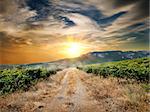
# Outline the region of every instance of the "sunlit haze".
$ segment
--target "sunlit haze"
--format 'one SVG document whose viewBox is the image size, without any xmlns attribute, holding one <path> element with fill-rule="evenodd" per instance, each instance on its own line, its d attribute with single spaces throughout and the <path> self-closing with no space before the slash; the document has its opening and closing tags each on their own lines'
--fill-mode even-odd
<svg viewBox="0 0 150 112">
<path fill-rule="evenodd" d="M 119 50 L 127 51 L 130 50 L 149 50 L 149 27 L 148 17 L 149 15 L 148 0 L 133 0 L 129 1 L 119 0 L 58 0 L 0 0 L 0 64 L 21 64 L 26 63 L 47 62 L 67 58 L 72 58 L 80 56 L 86 53 L 96 51 Z"/>
<path fill-rule="evenodd" d="M 66 55 L 67 53 L 69 57 L 79 57 L 81 54 L 83 49 L 82 44 L 73 42 L 72 43 L 68 43 L 68 48 L 66 50 Z"/>
</svg>

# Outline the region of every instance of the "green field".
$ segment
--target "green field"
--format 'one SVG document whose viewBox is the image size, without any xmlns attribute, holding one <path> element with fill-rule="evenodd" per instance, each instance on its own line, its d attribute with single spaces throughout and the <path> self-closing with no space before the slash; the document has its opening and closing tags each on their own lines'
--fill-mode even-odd
<svg viewBox="0 0 150 112">
<path fill-rule="evenodd" d="M 48 70 L 43 68 L 37 69 L 21 69 L 15 68 L 17 69 L 8 69 L 0 70 L 0 94 L 4 94 L 13 92 L 17 90 L 28 90 L 30 86 L 35 84 L 39 79 L 43 79 L 49 77 L 51 75 L 56 73 L 56 70 Z"/>
<path fill-rule="evenodd" d="M 79 69 L 83 70 L 88 73 L 93 73 L 93 74 L 101 76 L 106 77 L 110 76 L 115 77 L 130 79 L 134 79 L 139 82 L 144 82 L 148 83 L 149 81 L 149 75 L 150 71 L 149 66 L 150 58 L 137 58 L 139 59 L 128 60 L 116 62 L 113 62 L 100 64 L 86 65 L 88 66 L 79 67 Z"/>
<path fill-rule="evenodd" d="M 92 73 L 98 76 L 108 77 L 109 76 L 122 78 L 129 79 L 134 79 L 135 81 L 147 83 L 149 82 L 149 75 L 150 71 L 149 66 L 150 58 L 138 58 L 140 59 L 128 60 L 116 62 L 112 62 L 100 64 L 96 64 L 88 65 L 81 67 L 77 67 L 80 69 L 88 73 Z M 12 93 L 13 92 L 17 90 L 28 90 L 30 86 L 34 85 L 38 80 L 43 79 L 44 79 L 57 72 L 57 68 L 56 70 L 48 70 L 44 68 L 33 69 L 31 68 L 17 68 L 13 69 L 6 69 L 0 70 L 0 94 Z"/>
</svg>

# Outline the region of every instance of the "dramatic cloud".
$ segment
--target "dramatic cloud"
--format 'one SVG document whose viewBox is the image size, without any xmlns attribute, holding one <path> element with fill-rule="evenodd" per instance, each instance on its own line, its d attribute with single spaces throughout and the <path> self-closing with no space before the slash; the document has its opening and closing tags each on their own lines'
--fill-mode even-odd
<svg viewBox="0 0 150 112">
<path fill-rule="evenodd" d="M 55 48 L 59 50 L 56 46 L 60 46 L 70 37 L 74 38 L 75 40 L 79 40 L 88 44 L 89 48 L 87 52 L 95 50 L 114 50 L 118 49 L 125 50 L 143 50 L 148 49 L 148 43 L 149 39 L 148 36 L 149 30 L 148 25 L 149 13 L 149 0 L 0 0 L 0 33 L 1 53 L 6 54 L 9 52 L 12 57 L 11 51 L 12 53 L 14 48 L 16 54 L 17 50 L 22 54 L 20 56 L 27 55 L 31 50 L 39 49 L 39 55 L 42 51 L 47 54 L 48 49 L 52 49 Z M 24 48 L 27 54 L 23 54 L 20 50 Z M 45 60 L 52 60 L 55 58 L 46 58 Z M 52 55 L 48 57 L 53 57 Z"/>
</svg>

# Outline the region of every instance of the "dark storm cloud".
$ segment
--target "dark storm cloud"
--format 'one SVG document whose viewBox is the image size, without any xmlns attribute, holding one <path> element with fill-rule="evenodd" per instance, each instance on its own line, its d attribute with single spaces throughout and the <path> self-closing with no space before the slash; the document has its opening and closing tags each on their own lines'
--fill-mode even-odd
<svg viewBox="0 0 150 112">
<path fill-rule="evenodd" d="M 22 45 L 20 46 L 24 45 L 28 45 L 32 44 L 31 39 L 32 38 L 28 39 L 25 37 L 14 36 L 10 35 L 5 32 L 0 32 L 0 39 L 1 47 L 10 48 L 13 46 Z"/>
<path fill-rule="evenodd" d="M 12 12 L 16 10 L 17 4 L 16 5 L 14 0 L 11 1 L 7 0 L 1 0 L 0 3 L 0 13 L 3 14 L 10 12 Z"/>
<path fill-rule="evenodd" d="M 135 3 L 139 1 L 142 1 L 140 0 L 115 0 L 114 2 L 114 6 L 117 7 L 121 7 Z"/>
<path fill-rule="evenodd" d="M 134 15 L 133 19 L 138 19 L 145 18 L 149 16 L 149 0 L 142 0 L 138 2 L 133 8 L 131 12 L 131 13 L 135 14 Z"/>
<path fill-rule="evenodd" d="M 30 45 L 42 42 L 44 43 L 51 42 L 47 40 L 54 41 L 56 37 L 53 35 L 58 35 L 64 37 L 64 35 L 70 35 L 74 36 L 77 35 L 84 36 L 84 39 L 94 42 L 98 45 L 105 43 L 113 43 L 114 41 L 118 43 L 133 41 L 140 43 L 148 41 L 147 35 L 147 31 L 148 27 L 148 23 L 147 23 L 149 15 L 149 0 L 83 0 L 25 0 L 0 0 L 0 30 L 1 34 L 0 35 L 1 41 L 11 43 L 18 44 L 18 43 L 26 45 Z M 46 36 L 46 41 L 42 39 Z M 34 35 L 34 38 L 31 36 L 28 34 Z M 142 35 L 139 34 L 143 31 Z"/>
<path fill-rule="evenodd" d="M 62 15 L 65 15 L 65 11 L 62 7 L 62 10 L 57 3 L 56 5 L 55 3 L 48 0 L 27 0 L 26 2 L 28 7 L 29 7 L 30 10 L 35 10 L 37 13 L 37 15 L 28 19 L 28 21 L 39 21 L 47 19 L 50 15 L 51 16 L 55 19 L 61 22 L 65 22 L 63 23 L 67 26 L 73 26 L 76 24 L 73 21 L 68 18 Z"/>
<path fill-rule="evenodd" d="M 126 39 L 126 35 L 128 35 L 127 41 L 130 40 L 134 41 L 133 40 L 133 33 L 134 35 L 134 40 L 138 39 L 139 37 L 143 38 L 148 36 L 146 32 L 144 32 L 142 36 L 138 34 L 140 33 L 138 32 L 144 31 L 148 29 L 147 21 L 149 16 L 149 2 L 148 0 L 144 0 L 128 1 L 123 1 L 115 0 L 111 2 L 111 6 L 113 6 L 109 8 L 102 11 L 105 12 L 109 12 L 110 9 L 114 8 L 114 12 L 109 13 L 110 15 L 117 11 L 123 11 L 123 10 L 127 12 L 116 21 L 113 22 L 111 26 L 107 27 L 105 30 L 108 32 L 115 32 L 111 34 L 110 33 L 110 38 L 112 37 L 121 38 L 125 40 Z M 147 40 L 148 42 L 148 38 L 146 38 Z M 110 3 L 108 3 L 109 4 L 110 6 Z M 135 38 L 136 37 L 138 38 Z"/>
</svg>

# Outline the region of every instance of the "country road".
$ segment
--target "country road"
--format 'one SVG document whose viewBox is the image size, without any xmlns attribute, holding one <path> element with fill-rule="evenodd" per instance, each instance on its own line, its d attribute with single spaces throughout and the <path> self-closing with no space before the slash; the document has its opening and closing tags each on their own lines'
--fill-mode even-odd
<svg viewBox="0 0 150 112">
<path fill-rule="evenodd" d="M 122 85 L 119 85 L 116 80 L 112 79 L 102 79 L 98 77 L 89 75 L 82 71 L 78 70 L 75 68 L 69 68 L 67 69 L 63 69 L 65 70 L 59 72 L 55 75 L 51 76 L 46 80 L 39 82 L 28 91 L 26 92 L 17 92 L 0 98 L 0 112 L 127 112 L 125 111 L 132 112 L 145 112 L 148 110 L 140 110 L 141 107 L 132 106 L 132 108 L 130 108 L 130 103 L 128 104 L 127 102 L 128 100 L 125 95 L 124 92 Z M 147 106 L 146 104 L 142 104 L 141 106 Z"/>
</svg>

